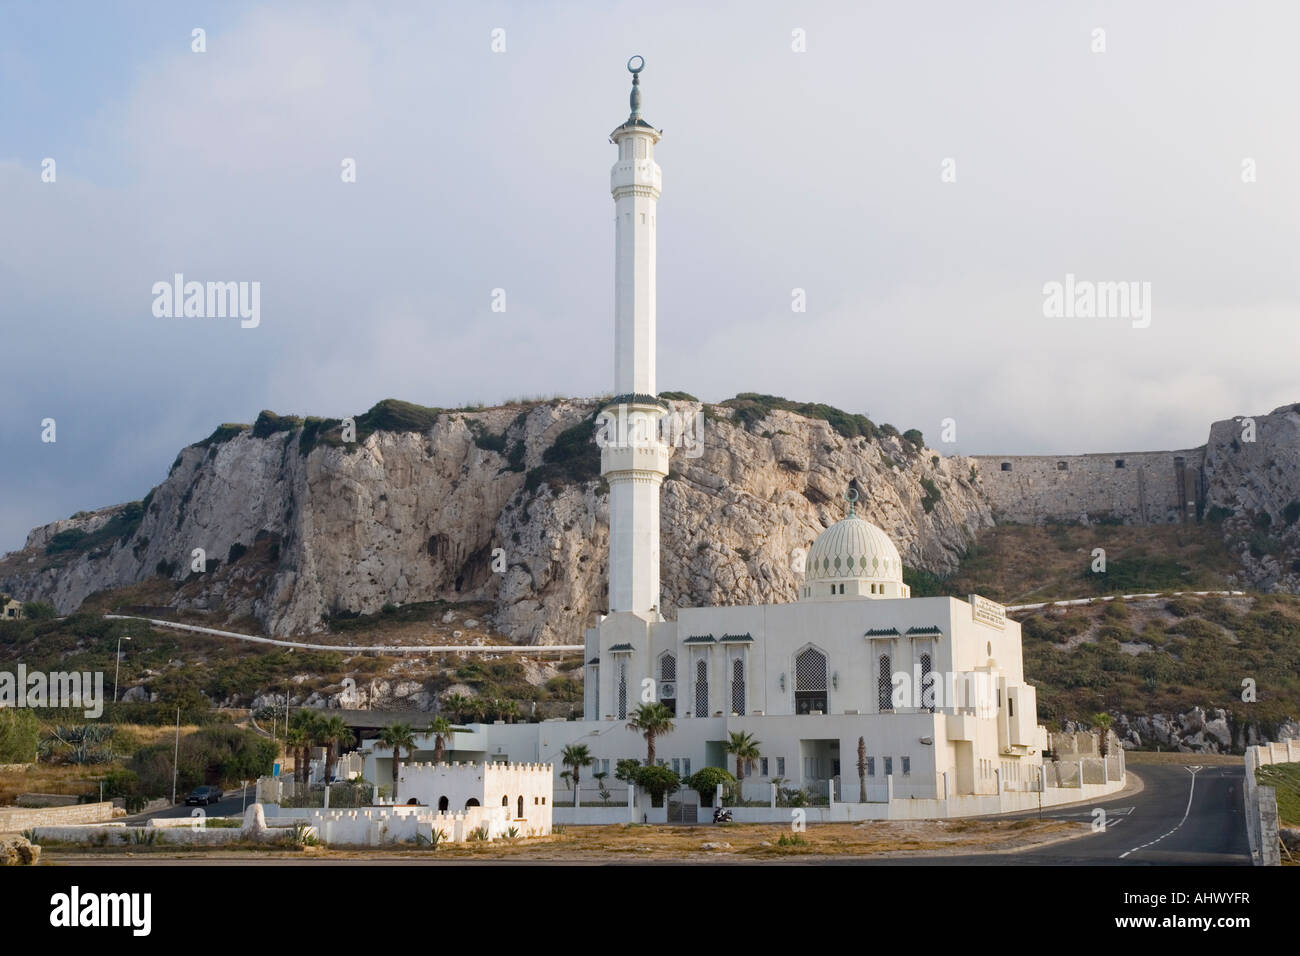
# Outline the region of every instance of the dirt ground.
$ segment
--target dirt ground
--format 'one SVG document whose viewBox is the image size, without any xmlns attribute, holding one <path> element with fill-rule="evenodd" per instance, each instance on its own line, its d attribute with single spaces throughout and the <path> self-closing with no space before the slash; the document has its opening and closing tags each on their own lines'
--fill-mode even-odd
<svg viewBox="0 0 1300 956">
<path fill-rule="evenodd" d="M 758 862 L 798 858 L 806 861 L 849 856 L 1013 852 L 1088 833 L 1086 824 L 1047 820 L 965 820 L 943 821 L 879 821 L 812 825 L 803 833 L 794 833 L 789 826 L 766 824 L 709 825 L 672 827 L 659 825 L 569 826 L 551 837 L 480 844 L 446 844 L 438 848 L 386 847 L 382 849 L 310 848 L 299 851 L 273 851 L 259 848 L 198 850 L 135 847 L 112 854 L 100 849 L 85 851 L 63 847 L 48 847 L 45 857 L 46 862 L 74 864 L 92 855 L 99 860 L 109 856 L 148 857 L 150 863 L 163 863 L 169 858 L 236 859 L 246 861 L 297 860 L 399 862 L 434 858 L 451 861 L 582 862 L 668 862 L 685 863 L 709 861 Z"/>
</svg>

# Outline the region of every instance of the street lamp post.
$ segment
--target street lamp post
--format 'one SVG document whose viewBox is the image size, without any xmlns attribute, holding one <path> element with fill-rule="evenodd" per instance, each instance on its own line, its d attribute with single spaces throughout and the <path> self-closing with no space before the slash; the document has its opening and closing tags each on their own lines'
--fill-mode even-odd
<svg viewBox="0 0 1300 956">
<path fill-rule="evenodd" d="M 130 641 L 130 637 L 123 637 L 120 633 L 117 645 L 117 655 L 115 661 L 114 694 L 114 703 L 118 702 L 118 680 L 120 669 L 121 644 L 123 640 Z"/>
</svg>

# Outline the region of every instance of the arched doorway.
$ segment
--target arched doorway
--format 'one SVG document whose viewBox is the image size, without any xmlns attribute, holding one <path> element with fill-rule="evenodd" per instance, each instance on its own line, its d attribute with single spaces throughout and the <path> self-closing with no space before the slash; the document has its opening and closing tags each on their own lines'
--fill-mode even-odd
<svg viewBox="0 0 1300 956">
<path fill-rule="evenodd" d="M 795 708 L 797 714 L 808 714 L 814 711 L 827 712 L 827 658 L 819 649 L 810 646 L 801 651 L 795 658 L 794 664 L 795 678 Z"/>
<path fill-rule="evenodd" d="M 517 802 L 517 817 L 521 819 L 524 818 L 524 797 L 520 795 Z"/>
<path fill-rule="evenodd" d="M 440 797 L 438 804 L 438 810 L 441 812 L 446 812 L 449 807 L 449 801 L 446 795 Z"/>
</svg>

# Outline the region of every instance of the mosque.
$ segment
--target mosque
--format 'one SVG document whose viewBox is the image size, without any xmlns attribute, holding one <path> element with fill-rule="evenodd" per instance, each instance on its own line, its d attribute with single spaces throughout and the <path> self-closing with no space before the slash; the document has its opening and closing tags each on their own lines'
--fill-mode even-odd
<svg viewBox="0 0 1300 956">
<path fill-rule="evenodd" d="M 556 776 L 556 809 L 566 797 L 561 753 L 568 744 L 586 744 L 596 764 L 583 772 L 584 783 L 596 772 L 612 774 L 619 759 L 645 756 L 644 741 L 628 730 L 627 719 L 640 703 L 656 699 L 673 714 L 674 730 L 657 739 L 657 759 L 685 777 L 706 766 L 735 767 L 723 749 L 733 731 L 751 735 L 761 754 L 745 777 L 745 798 L 766 801 L 774 782 L 847 804 L 989 796 L 980 812 L 1011 807 L 997 802 L 1006 794 L 1044 790 L 1042 767 L 1049 736 L 1037 722 L 1035 689 L 1023 680 L 1021 629 L 998 604 L 981 598 L 910 597 L 897 547 L 848 500 L 845 517 L 819 535 L 807 553 L 804 579 L 793 604 L 682 608 L 671 622 L 660 613 L 659 495 L 670 455 L 657 427 L 668 406 L 655 396 L 656 219 L 662 174 L 654 153 L 662 134 L 642 117 L 639 75 L 645 61 L 632 58 L 631 115 L 609 135 L 619 152 L 610 177 L 615 209 L 615 393 L 606 413 L 639 423 L 601 446 L 602 473 L 610 488 L 609 612 L 586 632 L 584 719 L 526 724 L 475 724 L 454 735 L 449 760 L 551 765 Z M 391 756 L 366 741 L 366 777 L 388 780 Z M 428 761 L 431 741 L 412 758 Z M 582 799 L 595 799 L 589 781 Z"/>
</svg>

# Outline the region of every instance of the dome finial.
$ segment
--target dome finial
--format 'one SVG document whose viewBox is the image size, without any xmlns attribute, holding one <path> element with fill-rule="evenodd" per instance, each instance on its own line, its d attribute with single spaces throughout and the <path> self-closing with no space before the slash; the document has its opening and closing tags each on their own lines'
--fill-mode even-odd
<svg viewBox="0 0 1300 956">
<path fill-rule="evenodd" d="M 855 512 L 854 510 L 856 501 L 860 498 L 856 487 L 850 486 L 844 496 L 849 503 L 848 517 L 853 517 Z"/>
<path fill-rule="evenodd" d="M 633 77 L 633 84 L 630 99 L 631 114 L 628 122 L 633 123 L 640 119 L 641 95 L 639 87 L 639 74 L 644 68 L 645 62 L 643 56 L 635 55 L 627 61 L 627 68 Z"/>
</svg>

